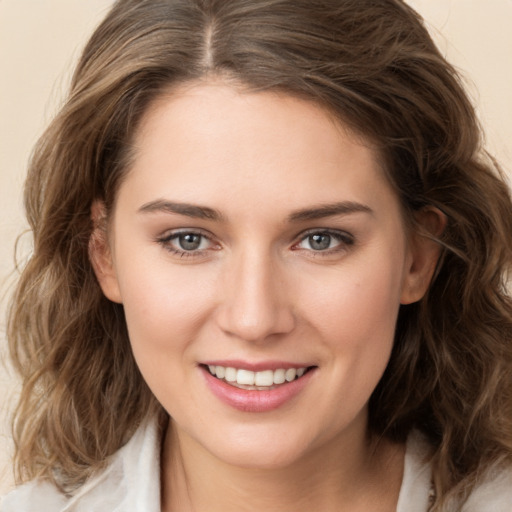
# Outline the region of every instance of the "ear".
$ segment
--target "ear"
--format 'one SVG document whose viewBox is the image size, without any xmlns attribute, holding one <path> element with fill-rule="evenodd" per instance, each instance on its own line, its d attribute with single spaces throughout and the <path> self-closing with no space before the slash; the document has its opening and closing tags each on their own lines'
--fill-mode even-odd
<svg viewBox="0 0 512 512">
<path fill-rule="evenodd" d="M 409 254 L 406 271 L 402 287 L 401 304 L 409 304 L 419 301 L 426 293 L 430 284 L 440 256 L 441 250 L 441 245 L 436 239 L 441 235 L 445 228 L 447 220 L 445 215 L 438 209 L 434 207 L 427 207 L 415 213 L 415 218 L 416 224 L 409 237 L 408 246 Z"/>
<path fill-rule="evenodd" d="M 97 200 L 92 204 L 91 211 L 91 217 L 93 224 L 93 229 L 89 241 L 88 251 L 91 264 L 104 295 L 113 302 L 122 303 L 120 291 L 107 232 L 107 218 L 105 204 L 101 201 Z"/>
</svg>

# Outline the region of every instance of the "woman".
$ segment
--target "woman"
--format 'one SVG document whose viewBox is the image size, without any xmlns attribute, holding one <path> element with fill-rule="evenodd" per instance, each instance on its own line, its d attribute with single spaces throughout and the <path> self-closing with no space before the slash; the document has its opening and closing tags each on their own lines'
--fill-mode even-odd
<svg viewBox="0 0 512 512">
<path fill-rule="evenodd" d="M 207 511 L 228 510 L 473 511 L 510 510 L 512 502 L 511 306 L 504 281 L 511 257 L 512 210 L 509 194 L 493 161 L 481 151 L 476 118 L 455 74 L 436 49 L 416 13 L 400 1 L 298 0 L 126 0 L 117 2 L 86 47 L 74 77 L 69 100 L 38 144 L 28 177 L 25 202 L 34 237 L 34 254 L 23 272 L 12 307 L 9 336 L 13 360 L 25 381 L 15 422 L 19 478 L 27 482 L 5 500 L 2 510 L 30 510 L 35 499 L 39 510 Z"/>
</svg>

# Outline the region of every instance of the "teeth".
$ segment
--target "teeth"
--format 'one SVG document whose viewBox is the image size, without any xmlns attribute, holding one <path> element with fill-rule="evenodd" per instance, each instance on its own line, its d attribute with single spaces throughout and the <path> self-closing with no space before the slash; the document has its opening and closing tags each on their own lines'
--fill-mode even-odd
<svg viewBox="0 0 512 512">
<path fill-rule="evenodd" d="M 274 382 L 273 381 L 273 373 L 275 373 L 271 370 L 267 370 L 267 371 L 256 372 L 255 377 L 255 385 L 258 386 L 272 386 Z"/>
<path fill-rule="evenodd" d="M 285 378 L 287 382 L 291 382 L 292 381 L 296 378 L 296 373 L 297 375 L 296 369 L 292 368 L 291 369 L 287 369 L 285 374 Z"/>
<path fill-rule="evenodd" d="M 225 380 L 229 382 L 236 382 L 237 378 L 237 371 L 236 369 L 231 367 L 227 367 L 226 369 L 225 376 Z"/>
<path fill-rule="evenodd" d="M 237 371 L 237 377 L 236 381 L 238 384 L 249 385 L 254 385 L 255 381 L 255 372 L 241 369 Z"/>
<path fill-rule="evenodd" d="M 274 384 L 282 384 L 286 381 L 285 374 L 286 373 L 284 369 L 279 369 L 275 371 L 274 372 L 274 379 L 273 377 Z"/>
<path fill-rule="evenodd" d="M 228 367 L 209 365 L 208 367 L 211 374 L 220 379 L 224 379 L 228 382 L 244 386 L 251 386 L 255 389 L 265 390 L 270 387 L 292 381 L 303 376 L 306 371 L 306 367 L 296 368 L 258 371 L 258 372 L 242 369 L 237 369 L 232 367 Z"/>
</svg>

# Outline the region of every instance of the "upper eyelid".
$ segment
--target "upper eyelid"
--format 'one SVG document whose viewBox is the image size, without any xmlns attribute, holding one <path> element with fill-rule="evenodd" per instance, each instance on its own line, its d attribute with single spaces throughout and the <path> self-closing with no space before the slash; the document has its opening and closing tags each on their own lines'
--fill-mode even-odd
<svg viewBox="0 0 512 512">
<path fill-rule="evenodd" d="M 202 230 L 197 228 L 176 228 L 178 229 L 167 230 L 161 235 L 156 237 L 155 241 L 164 247 L 168 250 L 172 248 L 172 252 L 186 254 L 190 256 L 197 255 L 213 249 L 218 249 L 220 245 L 211 234 L 206 233 Z M 181 235 L 185 235 L 188 234 L 198 235 L 208 240 L 209 248 L 193 250 L 188 251 L 174 246 L 175 240 Z"/>
<path fill-rule="evenodd" d="M 156 242 L 165 250 L 181 257 L 197 258 L 204 257 L 210 250 L 218 250 L 220 244 L 200 230 L 196 229 L 179 228 L 168 231 L 161 236 L 156 237 Z M 201 249 L 187 250 L 175 245 L 176 239 L 181 235 L 185 235 L 188 234 L 198 235 L 208 240 L 208 247 Z"/>
<path fill-rule="evenodd" d="M 163 231 L 161 235 L 157 236 L 159 240 L 163 240 L 170 239 L 176 236 L 183 234 L 194 234 L 203 236 L 211 241 L 215 238 L 213 234 L 206 230 L 199 228 L 176 228 L 174 229 L 170 229 Z"/>
<path fill-rule="evenodd" d="M 337 236 L 341 238 L 350 238 L 351 240 L 355 240 L 355 236 L 346 230 L 329 228 L 312 228 L 301 232 L 300 234 L 295 237 L 295 240 L 302 240 L 307 237 L 316 234 L 327 234 Z"/>
<path fill-rule="evenodd" d="M 316 257 L 327 257 L 347 251 L 355 245 L 356 241 L 355 237 L 351 234 L 343 230 L 329 229 L 312 229 L 304 232 L 295 239 L 291 246 L 291 250 L 295 251 L 304 252 Z M 305 241 L 308 237 L 315 234 L 326 234 L 335 237 L 338 242 L 335 247 L 325 249 L 325 250 L 316 251 L 312 249 L 299 247 L 299 245 Z"/>
<path fill-rule="evenodd" d="M 345 230 L 332 228 L 320 227 L 315 228 L 309 228 L 300 232 L 292 238 L 292 244 L 295 245 L 309 236 L 320 233 L 325 233 L 337 237 L 342 240 L 347 239 L 354 243 L 355 239 L 353 234 Z M 161 242 L 164 241 L 168 241 L 181 234 L 196 234 L 204 237 L 209 240 L 212 244 L 222 245 L 217 241 L 217 238 L 210 232 L 201 228 L 194 228 L 184 227 L 182 228 L 176 228 L 165 231 L 161 235 L 157 237 L 157 241 Z"/>
</svg>

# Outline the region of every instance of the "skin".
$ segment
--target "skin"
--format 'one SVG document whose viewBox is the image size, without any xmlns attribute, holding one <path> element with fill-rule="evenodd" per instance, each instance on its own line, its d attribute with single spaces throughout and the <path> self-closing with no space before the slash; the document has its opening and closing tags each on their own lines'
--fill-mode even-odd
<svg viewBox="0 0 512 512">
<path fill-rule="evenodd" d="M 187 86 L 157 99 L 146 113 L 134 139 L 135 159 L 119 191 L 107 234 L 96 230 L 90 255 L 105 296 L 124 305 L 132 349 L 145 380 L 171 417 L 162 452 L 162 511 L 300 510 L 395 510 L 403 471 L 403 448 L 367 438 L 367 403 L 389 360 L 399 306 L 419 300 L 427 289 L 439 252 L 431 241 L 406 230 L 397 198 L 382 169 L 378 152 L 315 104 L 278 93 L 248 93 L 218 81 Z M 262 412 L 242 412 L 220 401 L 206 384 L 202 362 L 232 358 L 252 363 L 283 361 L 315 367 L 303 389 L 278 409 Z M 185 251 L 176 232 L 200 234 L 198 249 Z M 421 213 L 418 220 L 431 230 L 443 222 L 434 211 Z M 329 242 L 327 249 L 317 250 L 312 233 Z M 93 217 L 102 216 L 102 203 L 94 204 Z M 216 218 L 204 218 L 205 207 L 213 210 Z M 183 209 L 183 203 L 204 209 Z"/>
</svg>

